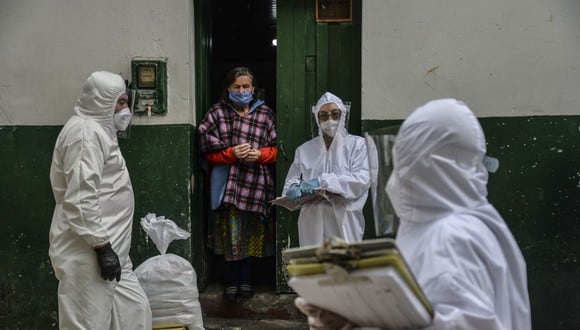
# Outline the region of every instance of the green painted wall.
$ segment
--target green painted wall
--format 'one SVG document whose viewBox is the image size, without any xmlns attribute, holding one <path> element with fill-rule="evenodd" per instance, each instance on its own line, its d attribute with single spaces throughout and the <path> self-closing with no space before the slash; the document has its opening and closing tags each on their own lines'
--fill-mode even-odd
<svg viewBox="0 0 580 330">
<path fill-rule="evenodd" d="M 48 176 L 53 146 L 60 128 L 48 127 L 0 127 L 0 209 L 1 221 L 3 229 L 0 233 L 1 248 L 0 255 L 0 329 L 36 329 L 56 327 L 56 292 L 57 286 L 48 257 L 48 233 L 54 204 Z"/>
<path fill-rule="evenodd" d="M 0 253 L 0 329 L 34 329 L 57 328 L 57 305 L 56 296 L 57 286 L 48 257 L 48 233 L 54 205 L 49 179 L 49 171 L 53 147 L 61 127 L 0 126 L 0 143 L 1 147 L 0 166 L 0 211 L 4 230 L 0 231 L 1 246 Z M 192 164 L 194 127 L 190 125 L 170 125 L 166 126 L 133 126 L 130 139 L 119 141 L 129 169 L 135 194 L 136 205 L 131 255 L 135 267 L 147 258 L 159 254 L 154 244 L 148 240 L 138 220 L 150 211 L 174 220 L 179 226 L 192 232 L 192 239 L 173 242 L 168 250 L 192 261 L 193 266 L 199 272 L 204 269 L 203 242 L 203 227 L 196 204 L 191 197 L 191 179 L 196 170 Z"/>
<path fill-rule="evenodd" d="M 577 254 L 580 249 L 580 218 L 578 210 L 580 203 L 580 130 L 580 116 L 561 117 L 484 118 L 480 120 L 488 141 L 488 154 L 500 159 L 500 170 L 489 178 L 489 198 L 504 217 L 521 247 L 528 264 L 528 274 L 534 329 L 580 329 L 580 316 L 576 312 L 580 307 L 580 276 Z M 54 203 L 48 178 L 52 149 L 60 127 L 0 127 L 0 211 L 3 227 L 1 232 L 0 267 L 0 329 L 35 329 L 56 328 L 56 294 L 57 284 L 48 260 L 48 232 Z M 137 220 L 149 211 L 166 216 L 192 232 L 191 240 L 174 242 L 169 251 L 191 259 L 199 275 L 205 272 L 204 228 L 200 210 L 202 179 L 194 180 L 192 199 L 191 177 L 201 178 L 193 160 L 195 127 L 188 125 L 165 126 L 133 126 L 130 139 L 120 143 L 130 171 L 135 191 L 136 203 L 132 255 L 135 266 L 157 253 L 155 246 L 146 240 Z M 362 131 L 400 124 L 400 121 L 367 121 L 362 122 Z M 370 214 L 367 218 L 367 237 L 373 237 Z"/>
<path fill-rule="evenodd" d="M 580 329 L 580 316 L 577 312 L 580 307 L 580 269 L 577 255 L 580 250 L 580 116 L 566 117 L 485 118 L 479 119 L 486 135 L 488 154 L 501 160 L 499 171 L 489 176 L 488 197 L 504 218 L 519 244 L 527 262 L 529 291 L 531 302 L 533 329 Z M 402 121 L 363 121 L 363 131 L 370 131 L 377 128 L 395 125 L 399 125 Z M 367 221 L 367 230 L 373 223 Z"/>
</svg>

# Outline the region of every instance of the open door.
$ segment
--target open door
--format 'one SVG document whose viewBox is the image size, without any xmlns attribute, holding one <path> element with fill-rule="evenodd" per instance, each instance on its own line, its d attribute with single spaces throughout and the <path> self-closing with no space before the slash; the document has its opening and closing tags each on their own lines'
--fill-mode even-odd
<svg viewBox="0 0 580 330">
<path fill-rule="evenodd" d="M 329 91 L 339 96 L 345 101 L 351 101 L 351 113 L 348 128 L 351 133 L 361 135 L 361 15 L 362 9 L 361 1 L 352 1 L 351 20 L 317 22 L 317 5 L 321 5 L 321 0 L 278 0 L 277 5 L 278 12 L 277 33 L 278 46 L 277 57 L 277 127 L 279 151 L 277 165 L 277 195 L 281 194 L 286 174 L 292 161 L 296 147 L 312 137 L 310 114 L 311 107 L 325 91 Z M 277 292 L 290 292 L 281 257 L 281 250 L 298 245 L 297 224 L 298 211 L 292 213 L 278 206 L 276 211 L 277 221 L 276 235 L 277 253 L 277 273 L 276 288 Z M 350 3 L 349 1 L 323 1 L 326 5 Z"/>
</svg>

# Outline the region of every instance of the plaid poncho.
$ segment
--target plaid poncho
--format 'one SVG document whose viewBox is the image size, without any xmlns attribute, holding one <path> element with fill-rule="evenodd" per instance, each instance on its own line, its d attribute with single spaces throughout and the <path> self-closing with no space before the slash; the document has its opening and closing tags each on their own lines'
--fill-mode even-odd
<svg viewBox="0 0 580 330">
<path fill-rule="evenodd" d="M 274 146 L 276 141 L 275 118 L 272 110 L 259 99 L 245 117 L 238 115 L 228 104 L 220 102 L 212 106 L 199 125 L 200 141 L 200 148 L 203 153 L 220 151 L 229 147 L 244 143 L 250 143 L 253 149 L 258 149 L 264 147 Z M 228 178 L 225 189 L 223 203 L 228 203 L 243 211 L 257 212 L 265 216 L 269 215 L 270 208 L 269 201 L 275 198 L 274 181 L 267 164 L 249 163 L 239 160 L 230 166 Z"/>
</svg>

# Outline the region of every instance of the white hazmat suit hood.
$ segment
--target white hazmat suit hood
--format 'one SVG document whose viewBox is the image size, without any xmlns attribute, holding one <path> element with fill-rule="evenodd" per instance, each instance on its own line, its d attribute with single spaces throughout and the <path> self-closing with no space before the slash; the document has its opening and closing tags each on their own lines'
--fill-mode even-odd
<svg viewBox="0 0 580 330">
<path fill-rule="evenodd" d="M 59 328 L 64 329 L 151 329 L 151 313 L 148 301 L 132 270 L 132 265 L 129 255 L 134 207 L 134 196 L 128 170 L 118 145 L 113 123 L 113 115 L 118 98 L 126 91 L 122 77 L 109 72 L 94 72 L 83 85 L 82 94 L 74 109 L 74 114 L 63 127 L 56 141 L 50 171 L 50 179 L 56 204 L 49 233 L 49 254 L 55 275 L 59 281 L 58 293 L 59 311 Z M 94 248 L 109 242 L 119 258 L 122 271 L 120 282 L 102 280 Z"/>
<path fill-rule="evenodd" d="M 317 178 L 320 182 L 320 187 L 332 193 L 329 201 L 323 201 L 307 204 L 302 207 L 298 220 L 299 242 L 301 246 L 320 244 L 328 237 L 340 237 L 349 242 L 361 241 L 364 233 L 365 221 L 362 210 L 366 202 L 370 185 L 370 179 L 368 157 L 365 140 L 359 136 L 348 134 L 345 123 L 349 107 L 344 104 L 341 99 L 331 93 L 327 92 L 319 100 L 312 110 L 318 124 L 318 113 L 324 104 L 333 103 L 342 111 L 337 131 L 328 149 L 319 128 L 319 135 L 304 143 L 296 149 L 294 160 L 288 171 L 282 195 L 286 195 L 290 185 Z"/>
<path fill-rule="evenodd" d="M 82 95 L 77 99 L 77 104 L 74 108 L 74 112 L 81 117 L 90 118 L 97 122 L 110 132 L 112 137 L 116 136 L 113 122 L 113 118 L 117 100 L 120 96 L 126 92 L 124 80 L 118 75 L 104 71 L 98 71 L 90 75 L 82 86 Z"/>
<path fill-rule="evenodd" d="M 466 105 L 454 99 L 444 99 L 429 102 L 412 113 L 403 123 L 397 135 L 393 149 L 393 171 L 387 185 L 387 191 L 400 221 L 397 237 L 398 244 L 409 265 L 436 310 L 433 328 L 482 329 L 530 329 L 531 325 L 525 261 L 516 242 L 501 216 L 487 200 L 487 187 L 488 174 L 482 161 L 486 152 L 485 137 L 476 117 Z"/>
<path fill-rule="evenodd" d="M 345 105 L 341 99 L 335 95 L 329 92 L 325 92 L 319 99 L 316 104 L 316 105 L 312 107 L 312 113 L 316 121 L 316 123 L 319 128 L 319 136 L 323 136 L 323 131 L 319 120 L 318 115 L 322 106 L 326 104 L 333 103 L 341 110 L 341 114 L 338 125 L 337 131 L 335 135 L 345 137 L 348 133 L 346 126 L 346 120 L 348 117 L 350 109 L 350 105 Z"/>
</svg>

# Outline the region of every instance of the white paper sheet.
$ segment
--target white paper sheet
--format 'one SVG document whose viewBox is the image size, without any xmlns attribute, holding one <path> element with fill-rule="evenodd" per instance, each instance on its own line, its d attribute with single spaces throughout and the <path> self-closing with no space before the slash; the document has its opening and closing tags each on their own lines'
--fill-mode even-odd
<svg viewBox="0 0 580 330">
<path fill-rule="evenodd" d="M 352 272 L 345 278 L 334 278 L 326 274 L 292 277 L 287 284 L 294 289 L 296 293 L 303 297 L 310 303 L 343 316 L 359 326 L 376 327 L 385 329 L 394 328 L 420 328 L 431 324 L 431 317 L 427 310 L 393 267 L 380 267 L 357 270 Z"/>
</svg>

